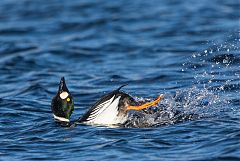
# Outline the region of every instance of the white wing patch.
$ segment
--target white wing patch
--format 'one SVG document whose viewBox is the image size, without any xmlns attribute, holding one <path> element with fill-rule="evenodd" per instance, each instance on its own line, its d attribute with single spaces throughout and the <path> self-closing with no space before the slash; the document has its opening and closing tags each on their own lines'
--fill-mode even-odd
<svg viewBox="0 0 240 161">
<path fill-rule="evenodd" d="M 95 108 L 93 110 L 90 114 L 88 118 L 87 119 L 87 120 L 91 120 L 95 118 L 96 118 L 97 114 L 98 115 L 106 109 L 112 102 L 115 96 L 115 94 L 112 98 L 102 103 Z"/>
<path fill-rule="evenodd" d="M 114 95 L 111 99 L 99 105 L 94 109 L 90 115 L 87 120 L 88 123 L 97 124 L 115 124 L 117 120 L 116 120 L 118 113 L 118 109 L 119 101 L 121 97 L 122 96 L 118 96 L 115 100 L 113 100 L 115 96 Z"/>
</svg>

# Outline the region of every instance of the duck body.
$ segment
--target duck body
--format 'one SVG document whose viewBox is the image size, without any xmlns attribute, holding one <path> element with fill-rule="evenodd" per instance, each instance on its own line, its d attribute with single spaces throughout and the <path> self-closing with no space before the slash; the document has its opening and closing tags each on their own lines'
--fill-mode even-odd
<svg viewBox="0 0 240 161">
<path fill-rule="evenodd" d="M 105 95 L 90 108 L 78 121 L 79 122 L 90 124 L 110 125 L 115 124 L 122 124 L 127 121 L 128 115 L 128 113 L 125 107 L 131 105 L 137 105 L 137 102 L 129 95 L 125 93 L 118 90 L 116 90 L 112 92 Z"/>
<path fill-rule="evenodd" d="M 84 115 L 72 123 L 76 124 L 80 124 L 103 125 L 116 125 L 123 124 L 128 120 L 128 114 L 129 110 L 139 110 L 144 109 L 157 104 L 161 100 L 160 95 L 155 101 L 149 102 L 144 104 L 136 101 L 128 94 L 119 90 L 124 86 L 122 86 L 117 89 L 105 95 L 90 108 L 89 108 Z M 66 123 L 68 124 L 71 123 L 69 120 L 72 113 L 74 109 L 73 98 L 66 85 L 64 77 L 63 76 L 60 82 L 58 91 L 55 97 L 53 97 L 51 107 L 54 117 L 57 122 Z"/>
</svg>

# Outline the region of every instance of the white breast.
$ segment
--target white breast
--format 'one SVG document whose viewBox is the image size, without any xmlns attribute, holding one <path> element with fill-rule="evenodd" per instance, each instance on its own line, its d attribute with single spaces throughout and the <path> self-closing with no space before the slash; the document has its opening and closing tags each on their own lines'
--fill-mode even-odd
<svg viewBox="0 0 240 161">
<path fill-rule="evenodd" d="M 87 123 L 93 124 L 110 125 L 116 124 L 120 124 L 125 122 L 127 118 L 127 116 L 123 117 L 118 116 L 119 111 L 118 110 L 119 101 L 121 97 L 122 96 L 118 96 L 115 100 L 114 97 L 115 97 L 114 95 L 111 99 L 105 102 L 104 102 L 96 107 L 91 113 L 87 120 Z"/>
</svg>

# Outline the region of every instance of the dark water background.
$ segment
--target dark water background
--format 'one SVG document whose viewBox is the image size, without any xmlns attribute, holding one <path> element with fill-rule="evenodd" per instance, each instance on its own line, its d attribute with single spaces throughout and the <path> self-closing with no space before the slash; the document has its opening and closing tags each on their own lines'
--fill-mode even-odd
<svg viewBox="0 0 240 161">
<path fill-rule="evenodd" d="M 0 0 L 0 7 L 0 144 L 0 160 L 129 160 L 137 160 L 141 161 L 154 160 L 240 160 L 240 43 L 240 0 L 218 0 L 158 1 L 153 0 L 143 1 L 137 0 L 101 1 L 85 0 L 81 1 L 41 0 Z M 51 100 L 57 90 L 60 76 L 65 76 L 68 86 L 74 97 L 76 107 L 72 118 L 77 118 L 102 95 L 124 84 L 129 84 L 123 89 L 138 99 L 153 99 L 157 94 L 165 93 L 165 98 L 158 107 L 154 108 L 157 113 L 149 114 L 141 113 L 131 115 L 129 127 L 123 128 L 97 127 L 80 125 L 74 128 L 61 127 L 54 122 L 50 109 Z M 176 117 L 176 111 L 181 112 Z"/>
</svg>

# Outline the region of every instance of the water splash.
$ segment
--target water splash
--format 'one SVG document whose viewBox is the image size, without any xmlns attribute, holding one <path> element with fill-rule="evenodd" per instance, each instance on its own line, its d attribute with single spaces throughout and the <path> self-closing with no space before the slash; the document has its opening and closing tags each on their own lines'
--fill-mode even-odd
<svg viewBox="0 0 240 161">
<path fill-rule="evenodd" d="M 156 107 L 152 108 L 132 114 L 125 126 L 128 127 L 152 127 L 164 125 L 168 125 L 191 120 L 220 116 L 222 111 L 233 110 L 228 108 L 228 105 L 235 101 L 231 99 L 231 96 L 239 92 L 240 86 L 239 81 L 240 75 L 239 66 L 240 68 L 239 45 L 240 39 L 237 38 L 231 35 L 230 37 L 233 41 L 227 41 L 221 44 L 210 42 L 209 41 L 210 47 L 198 53 L 193 53 L 191 57 L 183 64 L 182 72 L 191 73 L 193 86 L 191 87 L 175 91 L 175 95 L 169 94 L 165 94 L 164 100 Z M 144 98 L 138 98 L 138 100 L 144 101 Z"/>
<path fill-rule="evenodd" d="M 173 124 L 186 121 L 215 116 L 217 116 L 222 109 L 222 108 L 227 102 L 221 98 L 221 97 L 210 91 L 205 88 L 200 89 L 195 86 L 194 87 L 176 91 L 176 93 L 173 97 L 171 94 L 165 94 L 165 98 L 162 101 L 157 107 L 153 107 L 146 110 L 131 114 L 128 121 L 125 126 L 128 127 L 153 127 Z M 143 98 L 140 99 L 143 100 Z"/>
</svg>

